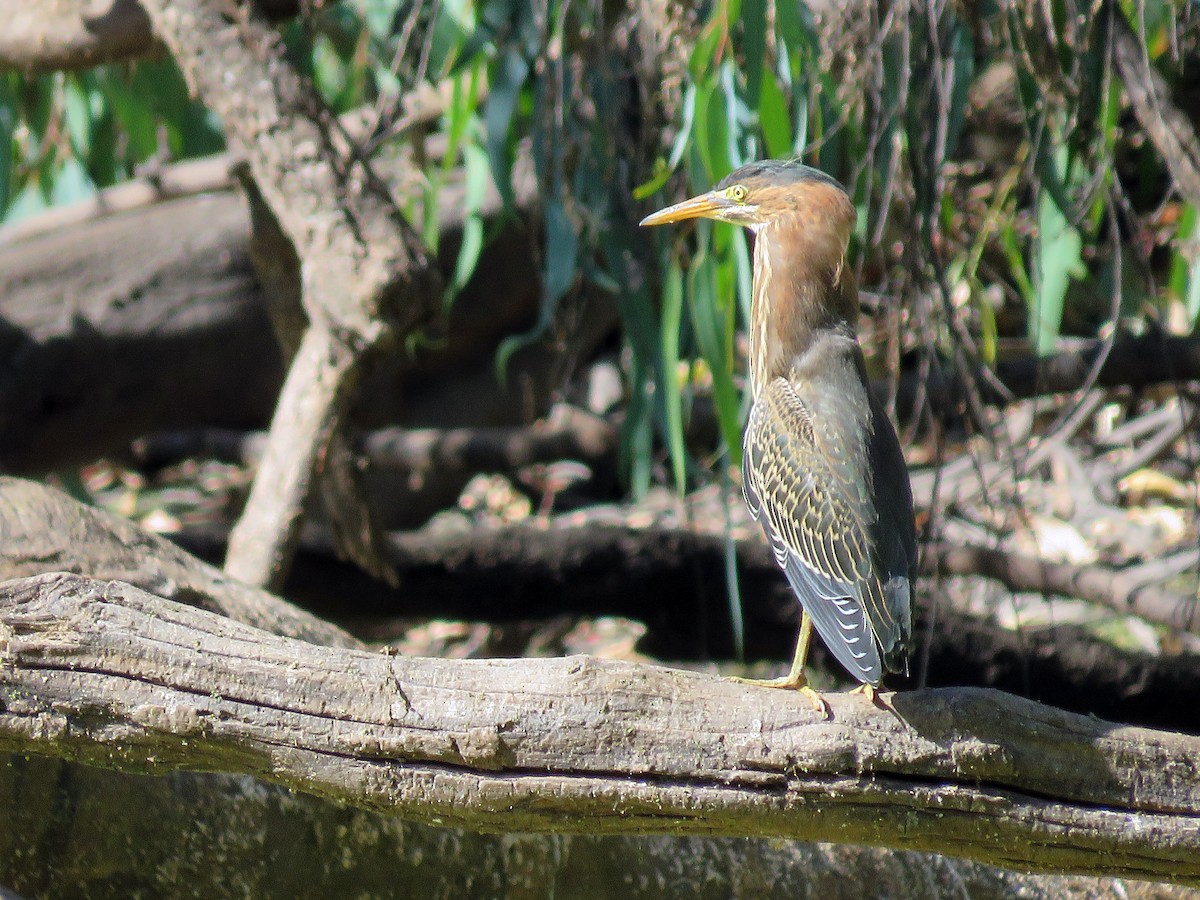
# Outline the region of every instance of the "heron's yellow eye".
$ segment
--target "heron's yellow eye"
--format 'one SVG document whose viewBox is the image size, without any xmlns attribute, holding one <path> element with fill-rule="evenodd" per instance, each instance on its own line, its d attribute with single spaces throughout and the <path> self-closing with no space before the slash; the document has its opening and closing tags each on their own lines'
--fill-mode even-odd
<svg viewBox="0 0 1200 900">
<path fill-rule="evenodd" d="M 733 186 L 729 190 L 729 196 L 735 201 L 740 203 L 744 201 L 747 195 L 747 189 L 742 185 L 738 184 Z"/>
</svg>

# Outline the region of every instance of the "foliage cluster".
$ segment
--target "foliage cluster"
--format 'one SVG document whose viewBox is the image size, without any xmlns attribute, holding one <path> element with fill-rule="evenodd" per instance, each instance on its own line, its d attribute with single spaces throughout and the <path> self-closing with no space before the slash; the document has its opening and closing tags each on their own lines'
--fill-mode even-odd
<svg viewBox="0 0 1200 900">
<path fill-rule="evenodd" d="M 478 211 L 490 178 L 511 207 L 514 163 L 528 154 L 537 180 L 544 306 L 531 330 L 506 342 L 497 355 L 500 370 L 513 349 L 553 332 L 562 310 L 584 283 L 613 293 L 623 317 L 628 398 L 623 457 L 632 491 L 640 494 L 657 476 L 683 487 L 740 455 L 739 329 L 749 304 L 750 262 L 743 234 L 701 222 L 694 237 L 669 230 L 641 233 L 634 224 L 649 208 L 707 188 L 739 165 L 754 158 L 798 156 L 844 180 L 859 210 L 855 259 L 863 287 L 899 298 L 887 347 L 888 363 L 911 351 L 956 363 L 992 363 L 1013 344 L 1052 353 L 1064 332 L 1092 336 L 1125 324 L 1190 330 L 1200 312 L 1199 211 L 1174 195 L 1164 163 L 1135 122 L 1113 62 L 1116 17 L 1131 22 L 1147 59 L 1184 101 L 1193 92 L 1200 34 L 1194 8 L 1162 0 L 1009 2 L 834 5 L 725 0 L 679 9 L 679 30 L 662 53 L 678 55 L 678 78 L 652 97 L 636 82 L 638 43 L 627 38 L 643 11 L 592 0 L 355 0 L 326 6 L 285 31 L 292 56 L 338 112 L 368 108 L 368 151 L 383 152 L 396 140 L 423 142 L 423 192 L 434 197 L 455 165 L 466 168 L 468 215 L 465 240 L 447 299 L 469 278 L 488 235 Z M 0 208 L 8 222 L 81 198 L 166 162 L 208 154 L 222 147 L 220 123 L 193 101 L 169 58 L 40 77 L 8 74 L 0 82 L 0 136 L 11 148 L 0 164 Z M 404 96 L 424 84 L 448 85 L 452 95 L 438 128 L 446 137 L 432 157 L 421 130 L 397 136 Z M 687 443 L 687 423 L 697 397 L 711 398 L 722 440 L 706 448 Z M 424 202 L 408 209 L 430 245 L 438 241 L 437 204 Z"/>
</svg>

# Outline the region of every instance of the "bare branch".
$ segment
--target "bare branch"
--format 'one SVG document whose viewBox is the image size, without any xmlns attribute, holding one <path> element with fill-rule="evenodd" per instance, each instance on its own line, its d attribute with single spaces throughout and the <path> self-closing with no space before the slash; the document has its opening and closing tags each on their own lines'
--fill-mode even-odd
<svg viewBox="0 0 1200 900">
<path fill-rule="evenodd" d="M 1200 622 L 1191 614 L 1194 598 L 1166 587 L 1159 579 L 1150 579 L 1142 566 L 1119 570 L 1099 564 L 1083 565 L 1047 561 L 1028 556 L 977 546 L 934 545 L 923 548 L 922 563 L 926 572 L 959 575 L 980 575 L 997 580 L 1011 591 L 1061 595 L 1090 601 L 1126 615 L 1138 616 L 1154 623 L 1200 635 Z M 1186 553 L 1179 564 L 1187 568 L 1196 564 L 1195 553 Z"/>
<path fill-rule="evenodd" d="M 1119 6 L 1114 5 L 1113 22 L 1114 60 L 1135 115 L 1161 155 L 1180 193 L 1193 206 L 1200 205 L 1200 143 L 1188 118 L 1172 101 L 1170 87 L 1150 63 L 1145 42 L 1136 35 Z"/>
<path fill-rule="evenodd" d="M 573 407 L 559 406 L 547 418 L 527 426 L 483 428 L 421 429 L 384 428 L 363 435 L 362 449 L 373 467 L 388 467 L 429 477 L 446 469 L 456 472 L 510 472 L 528 465 L 569 459 L 600 463 L 613 461 L 618 435 L 616 422 Z M 215 429 L 155 433 L 135 441 L 134 451 L 139 464 L 155 469 L 192 457 L 207 457 L 242 465 L 255 465 L 260 458 L 265 439 L 263 432 L 239 432 Z"/>
<path fill-rule="evenodd" d="M 0 0 L 0 15 L 6 26 L 0 30 L 0 68 L 37 72 L 77 69 L 154 52 L 156 46 L 149 19 L 137 0 L 111 0 L 107 2 L 90 3 L 85 0 Z"/>
<path fill-rule="evenodd" d="M 6 24 L 0 30 L 0 69 L 14 69 L 34 73 L 85 68 L 104 63 L 136 58 L 161 51 L 161 45 L 155 40 L 149 18 L 137 0 L 0 0 L 0 20 Z M 298 4 L 293 0 L 258 0 L 257 5 L 274 21 L 296 16 Z"/>
<path fill-rule="evenodd" d="M 231 148 L 245 159 L 253 213 L 265 220 L 255 233 L 277 235 L 288 251 L 272 253 L 276 283 L 268 285 L 277 321 L 307 319 L 307 333 L 282 335 L 285 352 L 297 352 L 272 422 L 271 434 L 242 519 L 231 538 L 226 570 L 243 580 L 260 585 L 279 583 L 290 563 L 304 507 L 321 468 L 346 459 L 346 454 L 329 452 L 337 427 L 351 400 L 365 362 L 427 319 L 437 301 L 439 277 L 415 231 L 405 222 L 386 186 L 349 144 L 347 137 L 312 87 L 288 63 L 281 37 L 249 7 L 230 8 L 215 0 L 143 0 L 157 32 L 172 51 L 191 89 L 222 119 Z M 346 549 L 357 558 L 374 558 L 369 542 Z M 360 517 L 338 510 L 338 521 L 351 522 Z M 360 529 L 349 527 L 339 533 L 357 537 Z M 335 484 L 352 485 L 353 478 L 338 478 Z"/>
</svg>

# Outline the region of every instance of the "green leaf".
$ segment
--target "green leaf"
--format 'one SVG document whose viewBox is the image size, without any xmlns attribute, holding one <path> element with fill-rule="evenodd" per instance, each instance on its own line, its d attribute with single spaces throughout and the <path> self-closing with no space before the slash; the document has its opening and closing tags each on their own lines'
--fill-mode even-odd
<svg viewBox="0 0 1200 900">
<path fill-rule="evenodd" d="M 683 104 L 683 123 L 674 141 L 669 160 L 661 166 L 657 160 L 652 178 L 632 191 L 634 198 L 640 200 L 646 199 L 662 188 L 670 177 L 674 173 L 688 148 L 695 119 L 698 95 L 694 85 L 689 85 L 685 92 Z"/>
<path fill-rule="evenodd" d="M 726 334 L 729 326 L 717 287 L 717 267 L 712 256 L 702 251 L 689 272 L 689 306 L 694 332 L 713 379 L 713 390 L 720 428 L 734 465 L 740 465 L 741 453 L 741 409 L 740 398 L 732 379 L 732 359 L 727 352 Z"/>
<path fill-rule="evenodd" d="M 153 156 L 158 150 L 158 117 L 145 96 L 133 90 L 119 74 L 105 80 L 104 90 L 126 139 L 130 162 L 141 162 Z"/>
<path fill-rule="evenodd" d="M 721 466 L 724 550 L 724 570 L 735 656 L 739 662 L 743 662 L 745 657 L 744 625 L 745 620 L 737 568 L 736 543 L 733 533 L 733 525 L 729 499 L 732 494 L 728 466 Z"/>
<path fill-rule="evenodd" d="M 550 304 L 556 304 L 567 291 L 573 282 L 577 268 L 576 261 L 578 242 L 575 228 L 562 201 L 556 198 L 546 203 L 546 264 L 544 280 L 545 295 Z"/>
<path fill-rule="evenodd" d="M 521 90 L 529 74 L 529 65 L 524 56 L 514 49 L 510 49 L 500 59 L 494 69 L 489 93 L 485 103 L 484 116 L 486 135 L 486 148 L 497 188 L 506 206 L 511 207 L 515 205 L 511 184 L 512 149 L 509 137 Z"/>
<path fill-rule="evenodd" d="M 677 383 L 680 360 L 679 345 L 683 303 L 683 275 L 677 259 L 672 260 L 666 271 L 662 295 L 661 355 L 662 359 L 662 390 L 666 424 L 666 438 L 677 492 L 681 495 L 685 492 L 687 463 L 684 435 L 681 385 Z"/>
<path fill-rule="evenodd" d="M 76 202 L 92 196 L 96 193 L 96 188 L 81 163 L 76 158 L 68 158 L 54 179 L 49 206 L 57 206 Z"/>
<path fill-rule="evenodd" d="M 1196 244 L 1198 216 L 1196 207 L 1187 203 L 1182 210 L 1174 241 L 1176 250 L 1173 256 L 1169 285 L 1170 293 L 1183 302 L 1190 327 L 1194 330 L 1200 314 L 1200 253 Z"/>
<path fill-rule="evenodd" d="M 1036 247 L 1037 271 L 1035 301 L 1029 312 L 1029 333 L 1038 355 L 1047 355 L 1055 350 L 1061 327 L 1064 303 L 1071 279 L 1085 274 L 1081 253 L 1083 244 L 1079 231 L 1071 223 L 1051 191 L 1043 184 L 1038 203 L 1038 233 Z M 1061 145 L 1054 153 L 1053 162 L 1060 185 L 1064 180 L 1068 159 L 1067 148 Z"/>
<path fill-rule="evenodd" d="M 545 203 L 545 267 L 543 273 L 543 294 L 537 322 L 527 332 L 507 338 L 502 342 L 497 352 L 496 362 L 498 374 L 503 378 L 508 363 L 514 353 L 540 339 L 550 327 L 558 303 L 574 281 L 577 270 L 578 238 L 562 200 L 554 198 Z"/>
<path fill-rule="evenodd" d="M 722 17 L 722 12 L 717 10 L 702 30 L 690 57 L 688 65 L 692 83 L 697 84 L 706 80 L 708 75 L 713 71 L 717 62 L 717 49 L 725 34 L 724 23 L 718 20 Z"/>
<path fill-rule="evenodd" d="M 702 167 L 703 173 L 699 180 L 710 185 L 719 178 L 714 175 L 716 165 L 711 131 L 709 123 L 713 95 L 717 93 L 716 86 L 710 81 L 697 87 L 695 110 L 694 139 L 692 145 L 694 155 Z"/>
<path fill-rule="evenodd" d="M 92 129 L 92 118 L 89 93 L 78 77 L 67 76 L 64 86 L 63 105 L 64 122 L 73 151 L 79 158 L 86 159 L 90 156 Z"/>
<path fill-rule="evenodd" d="M 0 74 L 0 147 L 3 151 L 0 161 L 0 221 L 4 221 L 12 187 L 14 157 L 13 136 L 16 123 L 15 108 L 15 91 L 12 90 L 10 78 Z"/>
<path fill-rule="evenodd" d="M 736 66 L 730 61 L 722 65 L 720 72 L 722 91 L 724 99 L 726 157 L 731 171 L 742 165 L 746 160 L 739 137 L 744 135 L 748 146 L 756 150 L 754 134 L 747 128 L 753 117 L 738 95 L 736 80 Z M 722 177 L 729 172 L 721 172 Z"/>
<path fill-rule="evenodd" d="M 793 156 L 793 137 L 791 120 L 786 99 L 775 78 L 769 70 L 764 69 L 759 102 L 759 120 L 768 156 L 777 159 L 785 159 Z"/>
<path fill-rule="evenodd" d="M 644 380 L 644 375 L 635 368 L 636 384 L 643 384 L 643 389 L 632 393 L 623 434 L 623 448 L 628 448 L 625 453 L 627 466 L 630 473 L 630 490 L 635 499 L 643 498 L 647 493 L 651 484 L 653 440 L 653 425 L 650 413 L 652 407 L 646 392 L 648 385 Z"/>
<path fill-rule="evenodd" d="M 640 185 L 635 186 L 632 191 L 632 195 L 635 200 L 645 200 L 659 191 L 670 178 L 672 171 L 662 157 L 657 157 L 654 163 L 650 179 Z"/>
<path fill-rule="evenodd" d="M 361 0 L 357 5 L 360 9 L 363 23 L 368 29 L 370 34 L 380 40 L 386 40 L 391 36 L 393 28 L 393 22 L 403 3 L 403 0 Z"/>
<path fill-rule="evenodd" d="M 741 20 L 743 31 L 743 40 L 744 70 L 746 74 L 746 100 L 751 108 L 757 110 L 759 106 L 760 92 L 763 79 L 767 24 L 767 5 L 765 0 L 741 0 Z"/>
<path fill-rule="evenodd" d="M 454 272 L 447 287 L 444 305 L 448 307 L 474 273 L 484 244 L 484 224 L 479 214 L 487 185 L 489 169 L 486 153 L 477 145 L 468 145 L 463 148 L 465 174 L 464 221 L 461 245 L 457 255 Z"/>
<path fill-rule="evenodd" d="M 458 158 L 461 144 L 469 127 L 476 121 L 475 114 L 478 103 L 478 90 L 479 80 L 482 75 L 482 65 L 476 65 L 454 76 L 451 101 L 445 115 L 447 139 L 447 149 L 442 161 L 442 171 L 447 174 L 453 168 Z"/>
</svg>

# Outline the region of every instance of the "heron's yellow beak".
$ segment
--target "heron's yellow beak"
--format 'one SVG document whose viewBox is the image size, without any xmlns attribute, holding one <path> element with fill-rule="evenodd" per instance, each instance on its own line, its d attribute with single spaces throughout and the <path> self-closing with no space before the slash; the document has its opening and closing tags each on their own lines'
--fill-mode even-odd
<svg viewBox="0 0 1200 900">
<path fill-rule="evenodd" d="M 721 219 L 724 212 L 736 205 L 722 194 L 715 192 L 709 192 L 665 208 L 646 217 L 640 222 L 640 226 L 652 226 L 673 223 L 685 220 L 698 218 Z"/>
</svg>

